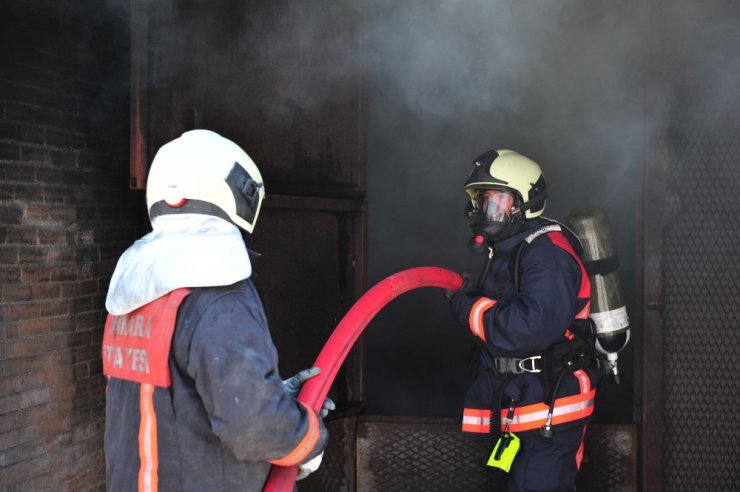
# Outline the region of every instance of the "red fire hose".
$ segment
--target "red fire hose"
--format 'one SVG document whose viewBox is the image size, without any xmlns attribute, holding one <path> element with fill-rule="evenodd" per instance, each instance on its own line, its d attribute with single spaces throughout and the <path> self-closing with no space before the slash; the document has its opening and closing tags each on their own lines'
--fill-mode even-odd
<svg viewBox="0 0 740 492">
<path fill-rule="evenodd" d="M 381 309 L 391 301 L 405 292 L 422 287 L 437 287 L 453 291 L 458 290 L 462 284 L 462 278 L 456 272 L 436 267 L 418 267 L 402 271 L 386 278 L 367 291 L 352 307 L 343 318 L 325 344 L 313 365 L 322 369 L 320 373 L 306 382 L 297 399 L 310 406 L 316 411 L 320 409 L 341 366 L 350 350 L 366 326 Z M 294 486 L 298 468 L 273 466 L 263 492 L 291 492 Z"/>
</svg>

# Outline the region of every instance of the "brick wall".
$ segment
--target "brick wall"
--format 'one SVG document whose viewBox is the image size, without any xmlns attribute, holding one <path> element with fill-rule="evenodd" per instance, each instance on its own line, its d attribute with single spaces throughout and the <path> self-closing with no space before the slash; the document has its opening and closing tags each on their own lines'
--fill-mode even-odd
<svg viewBox="0 0 740 492">
<path fill-rule="evenodd" d="M 141 193 L 128 191 L 129 73 L 129 44 L 127 2 L 36 0 L 5 2 L 0 20 L 0 215 L 0 490 L 104 490 L 104 464 L 102 446 L 104 420 L 104 385 L 99 354 L 104 318 L 104 301 L 108 282 L 118 256 L 146 227 Z"/>
</svg>

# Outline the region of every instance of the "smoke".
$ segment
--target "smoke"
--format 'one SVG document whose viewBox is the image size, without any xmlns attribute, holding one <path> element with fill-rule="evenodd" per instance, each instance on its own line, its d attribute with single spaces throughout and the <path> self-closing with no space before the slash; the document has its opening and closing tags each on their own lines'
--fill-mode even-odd
<svg viewBox="0 0 740 492">
<path fill-rule="evenodd" d="M 643 167 L 650 166 L 657 148 L 676 122 L 688 117 L 711 123 L 740 115 L 740 17 L 732 1 L 621 2 L 569 0 L 553 2 L 520 2 L 513 0 L 412 0 L 401 2 L 378 0 L 363 3 L 362 49 L 368 82 L 368 132 L 369 276 L 372 283 L 397 270 L 421 264 L 432 264 L 477 274 L 480 260 L 467 252 L 462 186 L 474 157 L 489 148 L 511 148 L 538 161 L 543 168 L 550 193 L 546 215 L 563 220 L 574 209 L 587 205 L 604 208 L 611 220 L 629 312 L 635 316 L 635 253 L 637 218 Z M 455 370 L 464 381 L 463 366 L 441 370 L 438 363 L 463 356 L 462 344 L 445 303 L 428 299 L 421 303 L 411 300 L 368 335 L 368 374 L 369 412 L 394 413 L 402 408 L 383 396 L 399 386 L 423 404 L 402 411 L 417 415 L 438 414 L 456 415 L 454 391 L 445 402 L 435 401 L 433 383 L 427 388 L 414 386 L 413 376 L 423 372 L 430 381 L 444 381 Z M 429 363 L 409 362 L 393 353 L 413 352 L 423 338 L 422 350 Z M 617 408 L 609 421 L 630 421 L 630 407 Z M 618 401 L 631 402 L 631 383 L 621 386 Z M 397 369 L 393 378 L 385 376 L 382 366 Z M 630 371 L 631 359 L 627 352 L 622 366 Z M 649 207 L 651 190 L 644 190 Z"/>
</svg>

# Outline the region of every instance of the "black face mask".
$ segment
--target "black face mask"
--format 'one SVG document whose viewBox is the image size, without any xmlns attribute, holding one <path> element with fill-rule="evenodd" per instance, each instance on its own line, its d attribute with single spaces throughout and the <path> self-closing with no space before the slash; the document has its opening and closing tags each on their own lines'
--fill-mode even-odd
<svg viewBox="0 0 740 492">
<path fill-rule="evenodd" d="M 487 252 L 488 248 L 493 246 L 494 243 L 512 236 L 520 230 L 524 223 L 524 214 L 520 211 L 515 212 L 505 221 L 489 221 L 481 211 L 469 202 L 466 208 L 466 215 L 468 218 L 468 223 L 474 235 L 469 242 L 468 246 L 471 251 L 480 254 Z"/>
</svg>

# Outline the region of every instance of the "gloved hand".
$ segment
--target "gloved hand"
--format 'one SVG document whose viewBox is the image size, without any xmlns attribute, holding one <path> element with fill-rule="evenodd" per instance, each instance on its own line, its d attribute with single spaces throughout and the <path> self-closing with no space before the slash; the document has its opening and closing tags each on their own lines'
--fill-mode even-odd
<svg viewBox="0 0 740 492">
<path fill-rule="evenodd" d="M 299 470 L 296 480 L 298 481 L 305 478 L 318 469 L 321 463 L 323 455 L 323 450 L 321 453 L 307 462 L 302 464 L 298 466 Z"/>
<path fill-rule="evenodd" d="M 461 325 L 465 327 L 469 327 L 469 317 L 471 308 L 477 299 L 482 296 L 478 289 L 474 287 L 467 272 L 462 272 L 463 284 L 460 289 L 452 294 L 450 301 L 453 312 Z"/>
<path fill-rule="evenodd" d="M 454 296 L 458 293 L 466 289 L 472 288 L 472 282 L 470 276 L 468 272 L 464 271 L 461 275 L 462 279 L 462 284 L 460 288 L 456 291 L 445 289 L 444 294 L 448 301 L 451 301 Z"/>
<path fill-rule="evenodd" d="M 304 383 L 321 372 L 319 367 L 313 367 L 311 368 L 302 370 L 292 377 L 283 381 L 284 390 L 294 398 L 297 398 Z M 319 413 L 322 419 L 326 417 L 328 413 L 336 408 L 335 403 L 328 396 L 324 401 L 321 409 Z"/>
</svg>

